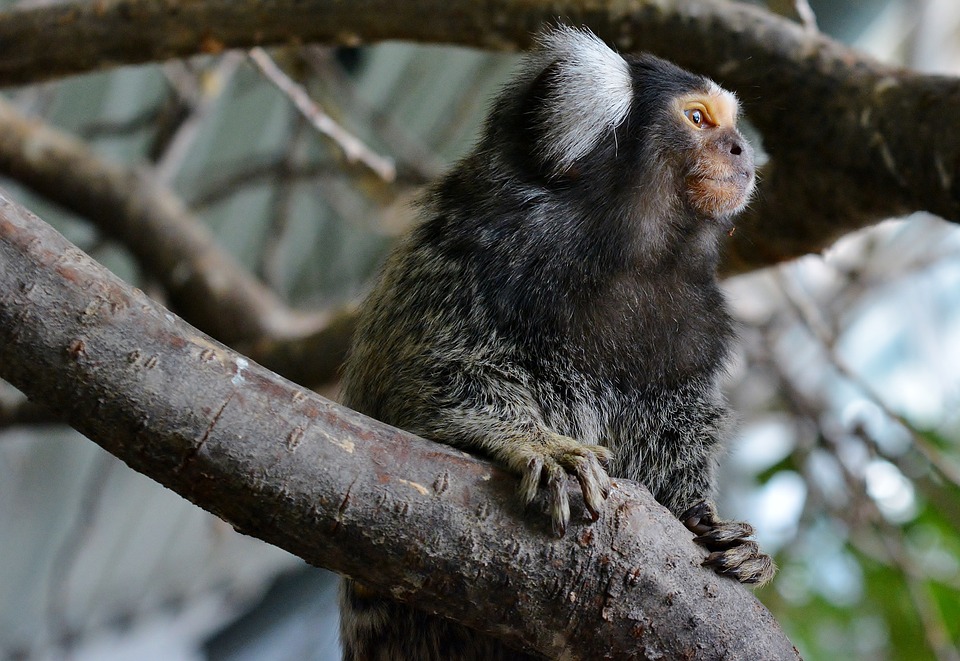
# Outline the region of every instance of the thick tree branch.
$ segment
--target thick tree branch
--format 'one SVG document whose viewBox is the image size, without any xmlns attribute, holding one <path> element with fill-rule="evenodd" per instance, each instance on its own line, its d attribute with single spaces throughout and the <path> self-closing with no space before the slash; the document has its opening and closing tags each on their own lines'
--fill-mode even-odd
<svg viewBox="0 0 960 661">
<path fill-rule="evenodd" d="M 960 125 L 940 119 L 960 113 L 960 81 L 922 75 L 883 65 L 810 30 L 752 6 L 720 0 L 646 0 L 626 4 L 609 0 L 496 0 L 479 4 L 468 0 L 419 0 L 401 13 L 387 0 L 358 0 L 348 3 L 325 0 L 210 0 L 191 2 L 148 0 L 102 0 L 96 3 L 76 2 L 0 14 L 0 84 L 16 84 L 119 64 L 161 60 L 214 50 L 295 41 L 354 44 L 389 39 L 452 43 L 500 49 L 526 47 L 536 26 L 558 19 L 586 24 L 624 50 L 646 49 L 709 75 L 740 93 L 749 117 L 760 130 L 772 159 L 764 174 L 757 199 L 742 221 L 731 252 L 730 271 L 746 270 L 821 249 L 841 235 L 888 217 L 922 209 L 952 221 L 960 220 Z"/>
<path fill-rule="evenodd" d="M 527 648 L 566 658 L 797 659 L 796 653 L 768 612 L 742 587 L 698 566 L 704 555 L 692 542 L 690 534 L 638 486 L 620 481 L 597 524 L 579 522 L 562 541 L 549 536 L 545 518 L 520 508 L 515 478 L 489 464 L 370 420 L 301 389 L 210 339 L 118 279 L 0 192 L 0 376 L 63 414 L 73 426 L 132 466 L 233 524 L 238 529 L 286 549 L 315 564 L 328 567 Z"/>
</svg>

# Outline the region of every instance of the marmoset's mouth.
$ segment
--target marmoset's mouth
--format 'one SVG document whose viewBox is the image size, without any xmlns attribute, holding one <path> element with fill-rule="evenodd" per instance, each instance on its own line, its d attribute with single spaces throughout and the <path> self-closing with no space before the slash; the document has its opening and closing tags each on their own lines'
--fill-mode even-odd
<svg viewBox="0 0 960 661">
<path fill-rule="evenodd" d="M 741 172 L 728 177 L 718 177 L 696 176 L 687 179 L 689 200 L 695 211 L 704 216 L 713 219 L 719 219 L 732 216 L 742 210 L 749 200 L 753 187 L 753 177 L 751 173 Z"/>
</svg>

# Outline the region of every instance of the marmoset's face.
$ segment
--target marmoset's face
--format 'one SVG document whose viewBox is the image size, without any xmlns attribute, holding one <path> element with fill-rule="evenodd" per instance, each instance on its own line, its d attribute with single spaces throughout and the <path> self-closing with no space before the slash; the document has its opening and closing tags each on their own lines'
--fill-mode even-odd
<svg viewBox="0 0 960 661">
<path fill-rule="evenodd" d="M 727 218 L 741 211 L 747 203 L 754 188 L 755 176 L 753 150 L 737 129 L 738 106 L 735 97 L 729 92 L 713 84 L 706 93 L 694 93 L 682 96 L 675 100 L 673 112 L 680 129 L 688 138 L 687 162 L 685 166 L 685 179 L 688 201 L 697 213 L 712 219 Z"/>
</svg>

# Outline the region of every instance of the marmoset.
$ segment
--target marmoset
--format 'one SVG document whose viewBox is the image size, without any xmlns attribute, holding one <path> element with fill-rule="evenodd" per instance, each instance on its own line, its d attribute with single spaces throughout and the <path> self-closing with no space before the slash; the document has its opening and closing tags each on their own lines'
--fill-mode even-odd
<svg viewBox="0 0 960 661">
<path fill-rule="evenodd" d="M 494 103 L 477 146 L 426 194 L 420 223 L 393 252 L 363 309 L 343 377 L 344 404 L 372 417 L 430 439 L 484 455 L 519 475 L 520 498 L 545 502 L 555 533 L 562 536 L 570 521 L 567 480 L 578 480 L 587 512 L 596 519 L 610 488 L 610 476 L 637 480 L 693 531 L 710 553 L 703 564 L 745 583 L 765 583 L 775 571 L 771 559 L 757 550 L 749 524 L 718 521 L 711 501 L 716 459 L 731 418 L 718 386 L 733 337 L 732 323 L 715 276 L 721 241 L 732 229 L 732 218 L 746 206 L 755 184 L 753 151 L 737 129 L 738 104 L 734 96 L 711 81 L 649 54 L 622 57 L 587 30 L 561 26 L 540 33 L 537 46 Z M 529 658 L 465 627 L 387 600 L 347 580 L 341 596 L 344 659 L 437 661 Z"/>
</svg>

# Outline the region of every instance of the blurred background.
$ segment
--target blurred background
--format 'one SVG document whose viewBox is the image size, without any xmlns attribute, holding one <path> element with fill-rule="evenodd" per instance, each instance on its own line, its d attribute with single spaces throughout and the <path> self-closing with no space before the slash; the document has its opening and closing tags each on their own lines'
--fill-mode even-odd
<svg viewBox="0 0 960 661">
<path fill-rule="evenodd" d="M 808 661 L 844 659 L 960 661 L 960 227 L 916 214 L 846 237 L 823 254 L 732 278 L 725 283 L 741 327 L 741 347 L 726 385 L 741 424 L 723 468 L 720 512 L 755 523 L 761 544 L 781 565 L 776 581 L 759 593 Z M 491 96 L 510 72 L 516 56 L 461 49 L 389 43 L 361 49 L 289 48 L 269 54 L 331 120 L 397 166 L 392 182 L 342 162 L 341 149 L 315 129 L 246 53 L 230 52 L 156 65 L 124 68 L 0 92 L 17 111 L 86 140 L 101 158 L 118 164 L 152 164 L 158 180 L 170 185 L 230 253 L 297 309 L 337 310 L 360 299 L 385 250 L 415 219 L 410 204 L 419 188 L 469 149 Z M 27 415 L 16 390 L 0 381 L 0 659 L 338 660 L 335 577 L 247 536 L 131 470 L 80 435 L 37 412 Z M 960 4 L 953 0 L 810 1 L 819 29 L 881 59 L 923 71 L 960 75 Z M 101 235 L 92 225 L 2 177 L 0 185 L 120 276 L 162 297 L 163 291 L 124 246 Z M 800 21 L 807 6 L 771 0 L 766 7 Z M 0 1 L 0 10 L 36 3 Z"/>
</svg>

